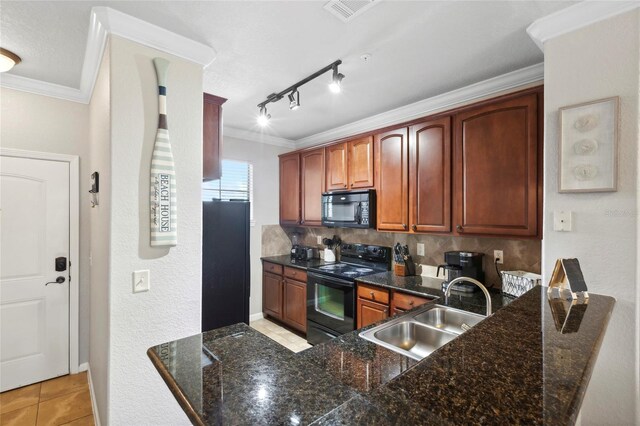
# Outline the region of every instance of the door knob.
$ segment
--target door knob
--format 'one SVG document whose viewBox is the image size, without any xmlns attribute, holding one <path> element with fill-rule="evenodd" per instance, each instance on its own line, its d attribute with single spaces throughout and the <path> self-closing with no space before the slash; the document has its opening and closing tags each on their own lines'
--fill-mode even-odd
<svg viewBox="0 0 640 426">
<path fill-rule="evenodd" d="M 60 284 L 61 284 L 65 282 L 65 278 L 61 276 L 58 276 L 55 281 L 49 282 L 48 282 L 44 285 L 47 286 L 50 284 L 55 284 L 53 283 Z"/>
</svg>

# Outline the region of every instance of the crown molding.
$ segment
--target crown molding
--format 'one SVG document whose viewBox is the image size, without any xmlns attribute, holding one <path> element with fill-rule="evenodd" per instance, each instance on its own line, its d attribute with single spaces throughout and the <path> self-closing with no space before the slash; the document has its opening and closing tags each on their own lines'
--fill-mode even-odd
<svg viewBox="0 0 640 426">
<path fill-rule="evenodd" d="M 578 29 L 639 7 L 640 2 L 636 1 L 598 1 L 586 0 L 541 18 L 532 23 L 527 29 L 527 32 L 539 48 L 544 52 L 544 43 L 549 40 L 561 35 L 574 31 Z"/>
<path fill-rule="evenodd" d="M 295 148 L 303 148 L 384 127 L 408 121 L 449 109 L 502 92 L 519 88 L 533 83 L 542 82 L 544 74 L 544 66 L 540 63 L 467 86 L 401 107 L 339 127 L 302 138 L 296 141 Z"/>
<path fill-rule="evenodd" d="M 116 10 L 106 7 L 93 7 L 91 12 L 90 23 L 81 75 L 80 88 L 75 88 L 42 81 L 7 73 L 3 74 L 0 78 L 0 86 L 51 97 L 82 103 L 89 103 L 93 92 L 107 40 L 109 35 L 115 35 L 193 62 L 205 67 L 211 63 L 216 57 L 216 52 L 213 48 Z"/>
<path fill-rule="evenodd" d="M 263 143 L 292 149 L 296 148 L 295 141 L 288 139 L 257 132 L 240 129 L 232 127 L 224 126 L 223 133 L 225 137 L 230 137 L 259 143 Z"/>
</svg>

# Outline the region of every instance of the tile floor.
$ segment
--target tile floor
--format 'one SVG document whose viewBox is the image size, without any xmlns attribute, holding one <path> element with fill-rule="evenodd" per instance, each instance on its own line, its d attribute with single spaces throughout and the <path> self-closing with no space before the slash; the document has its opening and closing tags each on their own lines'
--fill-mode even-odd
<svg viewBox="0 0 640 426">
<path fill-rule="evenodd" d="M 83 426 L 94 425 L 91 400 L 87 377 L 87 372 L 64 376 L 5 392 L 0 394 L 0 426 L 64 425 L 71 426 Z"/>
<path fill-rule="evenodd" d="M 301 337 L 276 323 L 263 318 L 262 319 L 250 322 L 250 326 L 256 330 L 286 347 L 295 353 L 312 347 L 306 342 L 305 338 Z"/>
</svg>

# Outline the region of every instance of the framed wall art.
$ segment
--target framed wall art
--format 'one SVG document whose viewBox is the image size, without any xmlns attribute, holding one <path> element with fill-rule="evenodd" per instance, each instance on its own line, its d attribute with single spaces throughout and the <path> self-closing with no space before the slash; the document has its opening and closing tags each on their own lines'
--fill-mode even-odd
<svg viewBox="0 0 640 426">
<path fill-rule="evenodd" d="M 563 193 L 578 192 L 605 192 L 617 190 L 617 150 L 619 97 L 608 98 L 560 108 L 559 113 L 560 140 L 559 153 L 559 192 Z"/>
</svg>

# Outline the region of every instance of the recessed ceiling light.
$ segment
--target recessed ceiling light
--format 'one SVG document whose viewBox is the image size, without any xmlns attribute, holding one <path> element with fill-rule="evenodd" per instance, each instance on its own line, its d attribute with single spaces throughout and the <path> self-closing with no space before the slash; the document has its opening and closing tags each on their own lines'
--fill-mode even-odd
<svg viewBox="0 0 640 426">
<path fill-rule="evenodd" d="M 17 55 L 10 51 L 2 48 L 0 48 L 0 72 L 4 72 L 8 71 L 21 62 L 21 58 Z"/>
</svg>

